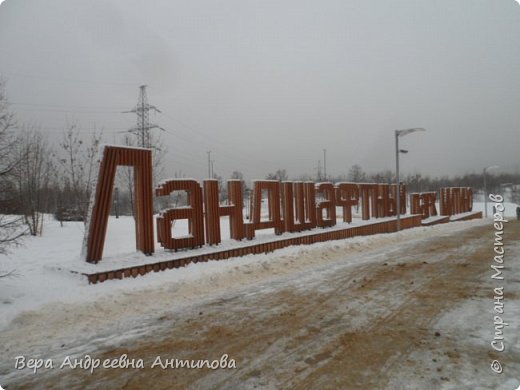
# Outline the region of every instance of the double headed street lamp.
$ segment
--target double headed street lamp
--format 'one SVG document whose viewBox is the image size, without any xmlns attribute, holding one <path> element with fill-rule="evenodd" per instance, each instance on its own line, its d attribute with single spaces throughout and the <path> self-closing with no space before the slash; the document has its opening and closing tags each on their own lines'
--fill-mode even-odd
<svg viewBox="0 0 520 390">
<path fill-rule="evenodd" d="M 400 211 L 401 207 L 400 202 L 400 186 L 399 163 L 399 153 L 408 153 L 408 150 L 399 149 L 399 137 L 401 137 L 417 131 L 427 131 L 423 128 L 412 128 L 408 129 L 395 130 L 395 142 L 396 164 L 396 205 L 397 227 L 397 231 L 401 230 L 400 229 Z"/>
<path fill-rule="evenodd" d="M 487 196 L 488 198 L 487 189 L 487 182 L 486 177 L 487 171 L 491 169 L 496 169 L 500 167 L 496 165 L 492 165 L 494 166 L 490 166 L 483 169 L 483 173 L 484 189 L 484 210 L 485 208 L 484 214 L 486 219 L 488 215 L 487 208 Z"/>
</svg>

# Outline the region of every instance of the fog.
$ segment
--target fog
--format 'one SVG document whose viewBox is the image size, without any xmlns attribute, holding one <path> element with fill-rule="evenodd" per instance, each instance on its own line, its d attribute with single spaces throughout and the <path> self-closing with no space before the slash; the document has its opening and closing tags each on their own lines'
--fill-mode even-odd
<svg viewBox="0 0 520 390">
<path fill-rule="evenodd" d="M 166 130 L 152 130 L 162 138 L 167 153 L 165 166 L 169 175 L 179 174 L 200 179 L 207 177 L 207 151 L 211 151 L 215 172 L 225 178 L 238 169 L 247 179 L 260 178 L 278 169 L 286 169 L 291 179 L 303 174 L 315 175 L 319 160 L 323 165 L 323 149 L 327 150 L 327 175 L 346 174 L 353 164 L 360 164 L 365 171 L 395 170 L 393 129 L 422 127 L 428 130 L 401 138 L 401 146 L 410 152 L 400 157 L 402 174 L 419 172 L 434 176 L 481 172 L 485 166 L 499 165 L 502 171 L 520 172 L 520 6 L 515 0 L 416 0 L 404 1 L 372 0 L 276 1 L 254 0 L 140 1 L 118 0 L 5 0 L 0 6 L 0 77 L 6 81 L 6 91 L 18 122 L 38 126 L 57 144 L 66 125 L 74 122 L 87 137 L 94 127 L 102 128 L 105 143 L 119 143 L 135 123 L 135 114 L 121 113 L 136 106 L 139 86 L 146 83 L 149 101 L 163 112 L 150 115 L 150 120 Z"/>
</svg>

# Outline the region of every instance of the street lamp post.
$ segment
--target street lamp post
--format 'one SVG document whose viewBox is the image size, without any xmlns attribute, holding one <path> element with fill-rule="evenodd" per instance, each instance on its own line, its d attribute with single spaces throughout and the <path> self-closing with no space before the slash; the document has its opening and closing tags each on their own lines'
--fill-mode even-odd
<svg viewBox="0 0 520 390">
<path fill-rule="evenodd" d="M 492 165 L 494 166 L 490 166 L 483 169 L 483 173 L 484 189 L 484 215 L 486 219 L 488 215 L 487 210 L 487 196 L 488 198 L 487 189 L 487 185 L 486 174 L 489 169 L 495 169 L 500 167 L 496 165 Z"/>
<path fill-rule="evenodd" d="M 397 227 L 397 231 L 401 230 L 400 229 L 400 207 L 401 209 L 400 200 L 400 188 L 401 188 L 400 184 L 399 163 L 399 153 L 407 153 L 408 151 L 399 149 L 399 138 L 408 134 L 419 131 L 425 131 L 425 128 L 412 128 L 408 129 L 395 130 L 395 142 L 396 164 L 396 205 Z"/>
</svg>

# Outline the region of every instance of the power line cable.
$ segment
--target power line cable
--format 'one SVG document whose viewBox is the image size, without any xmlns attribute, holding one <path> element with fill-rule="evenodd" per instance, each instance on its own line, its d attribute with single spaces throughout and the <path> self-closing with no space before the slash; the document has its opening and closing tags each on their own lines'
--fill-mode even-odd
<svg viewBox="0 0 520 390">
<path fill-rule="evenodd" d="M 105 81 L 97 79 L 93 80 L 73 78 L 57 78 L 50 76 L 41 74 L 36 76 L 25 73 L 19 72 L 0 72 L 0 78 L 4 75 L 11 77 L 19 78 L 23 78 L 55 82 L 60 83 L 68 82 L 71 83 L 97 84 L 109 85 L 122 86 L 135 86 L 135 83 L 126 82 L 118 81 Z"/>
<path fill-rule="evenodd" d="M 94 106 L 72 105 L 45 104 L 33 103 L 27 103 L 15 102 L 9 101 L 9 105 L 24 106 L 36 107 L 59 108 L 64 108 L 83 109 L 106 110 L 112 110 L 110 111 L 119 110 L 124 110 L 124 107 Z"/>
<path fill-rule="evenodd" d="M 19 107 L 15 110 L 27 111 L 50 112 L 66 113 L 77 114 L 119 114 L 122 112 L 113 110 L 109 111 L 97 110 L 66 110 L 62 109 L 42 108 Z"/>
<path fill-rule="evenodd" d="M 221 146 L 225 150 L 229 150 L 235 153 L 222 153 L 222 155 L 231 160 L 244 164 L 244 161 L 248 161 L 250 155 L 248 155 L 243 151 L 235 147 L 230 144 L 224 142 L 220 139 L 214 137 L 204 133 L 200 131 L 193 126 L 187 123 L 164 112 L 162 114 L 175 121 L 179 123 L 183 126 L 191 130 L 191 133 L 186 133 L 190 135 L 195 135 L 209 144 L 213 146 L 216 144 Z M 265 164 L 271 164 L 273 161 L 269 161 L 259 158 L 255 159 Z M 234 155 L 241 155 L 243 158 L 234 157 Z M 177 131 L 182 131 L 182 129 L 176 128 Z"/>
</svg>

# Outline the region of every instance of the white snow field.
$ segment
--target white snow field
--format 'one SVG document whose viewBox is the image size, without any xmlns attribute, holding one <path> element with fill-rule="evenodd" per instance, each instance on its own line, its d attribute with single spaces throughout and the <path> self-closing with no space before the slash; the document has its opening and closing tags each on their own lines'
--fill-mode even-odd
<svg viewBox="0 0 520 390">
<path fill-rule="evenodd" d="M 98 293 L 102 295 L 113 290 L 120 291 L 129 288 L 145 287 L 149 285 L 154 285 L 161 280 L 180 280 L 197 276 L 203 273 L 226 272 L 226 261 L 212 261 L 208 263 L 191 265 L 185 269 L 178 269 L 125 281 L 113 281 L 90 289 L 84 276 L 71 273 L 67 270 L 80 270 L 84 267 L 93 268 L 88 264 L 80 257 L 85 225 L 81 222 L 65 222 L 62 226 L 50 216 L 46 216 L 43 235 L 39 237 L 26 237 L 21 246 L 12 249 L 11 253 L 0 256 L 0 272 L 15 272 L 12 277 L 1 280 L 1 299 L 2 315 L 0 319 L 0 329 L 4 327 L 17 315 L 25 310 L 32 310 L 51 302 L 79 302 L 95 298 Z M 125 259 L 140 259 L 144 262 L 164 258 L 172 257 L 157 244 L 154 257 L 147 257 L 135 251 L 135 230 L 133 218 L 123 216 L 118 219 L 110 217 L 104 251 L 104 259 L 119 261 L 124 263 Z M 234 241 L 229 239 L 229 225 L 226 218 L 222 218 L 221 227 L 223 241 L 220 247 L 232 246 Z M 174 229 L 175 236 L 187 235 L 187 222 L 182 220 L 176 222 Z M 273 238 L 274 234 L 271 229 L 257 231 L 257 240 Z M 359 237 L 348 240 L 349 244 L 370 242 L 377 237 Z M 505 203 L 505 216 L 512 218 L 517 205 Z M 420 228 L 412 231 L 403 231 L 401 235 L 423 234 Z M 303 248 L 294 247 L 284 249 L 284 253 L 297 253 Z M 474 203 L 474 211 L 483 211 L 483 203 Z M 352 225 L 363 222 L 355 213 Z M 248 261 L 259 261 L 259 256 L 248 256 Z M 488 203 L 489 216 L 492 217 L 492 204 Z M 105 264 L 101 261 L 98 265 L 99 269 Z M 231 261 L 246 261 L 238 258 Z M 334 241 L 327 245 L 334 246 Z M 279 252 L 272 255 L 278 256 Z"/>
</svg>

